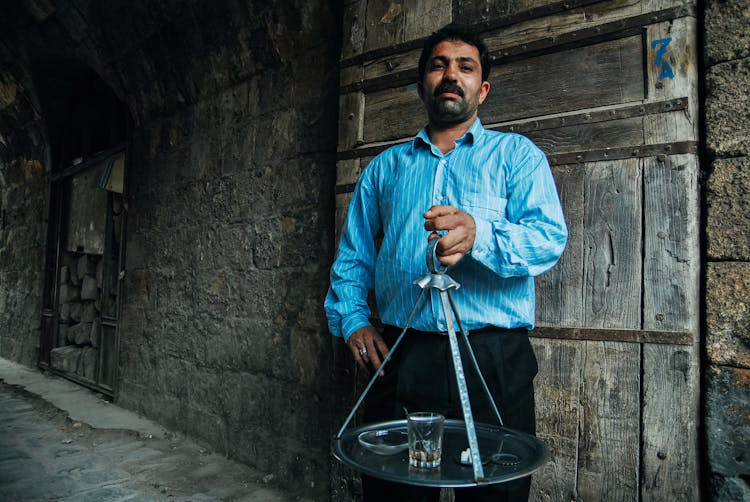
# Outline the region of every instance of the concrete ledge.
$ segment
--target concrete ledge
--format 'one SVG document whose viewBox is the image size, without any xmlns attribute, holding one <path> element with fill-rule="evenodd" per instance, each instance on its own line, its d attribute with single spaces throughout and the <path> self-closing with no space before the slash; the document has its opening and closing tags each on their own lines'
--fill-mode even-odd
<svg viewBox="0 0 750 502">
<path fill-rule="evenodd" d="M 143 436 L 151 436 L 157 438 L 164 438 L 166 430 L 158 424 L 100 398 L 93 392 L 74 383 L 57 376 L 45 374 L 35 370 L 4 359 L 0 357 L 0 379 L 10 385 L 20 386 L 29 392 L 38 396 L 67 413 L 71 420 L 81 422 L 98 429 L 121 429 L 135 431 Z"/>
</svg>

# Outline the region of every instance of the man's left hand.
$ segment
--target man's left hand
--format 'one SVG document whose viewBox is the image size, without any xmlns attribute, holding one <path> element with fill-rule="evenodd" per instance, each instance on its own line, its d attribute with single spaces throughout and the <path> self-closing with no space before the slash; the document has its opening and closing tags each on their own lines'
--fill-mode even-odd
<svg viewBox="0 0 750 502">
<path fill-rule="evenodd" d="M 467 253 L 471 250 L 474 244 L 476 231 L 476 225 L 472 216 L 455 207 L 449 206 L 432 206 L 423 216 L 427 220 L 424 225 L 425 230 L 432 231 L 428 239 L 438 235 L 438 231 L 443 230 L 447 231 L 439 240 L 437 246 L 437 258 L 444 265 L 453 266 Z"/>
</svg>

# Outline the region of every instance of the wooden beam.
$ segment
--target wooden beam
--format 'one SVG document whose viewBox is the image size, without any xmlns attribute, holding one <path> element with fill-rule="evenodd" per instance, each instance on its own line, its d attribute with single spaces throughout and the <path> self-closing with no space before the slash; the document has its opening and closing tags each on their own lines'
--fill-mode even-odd
<svg viewBox="0 0 750 502">
<path fill-rule="evenodd" d="M 475 24 L 471 27 L 477 32 L 480 33 L 512 25 L 519 22 L 547 16 L 572 9 L 602 2 L 604 0 L 563 0 L 559 2 L 518 12 L 497 18 L 490 21 Z M 422 37 L 369 51 L 340 60 L 340 67 L 345 67 L 360 64 L 366 61 L 401 53 L 421 47 L 427 37 Z"/>
<path fill-rule="evenodd" d="M 572 328 L 539 326 L 530 332 L 530 337 L 566 340 L 613 341 L 635 343 L 681 345 L 693 345 L 693 336 L 690 332 L 673 331 L 638 330 L 622 329 L 590 328 Z"/>
<path fill-rule="evenodd" d="M 647 25 L 688 16 L 695 16 L 695 9 L 691 6 L 680 6 L 636 16 L 537 40 L 489 52 L 493 66 L 504 64 L 538 56 L 550 54 L 639 34 Z M 370 93 L 414 83 L 418 78 L 418 69 L 413 67 L 377 77 L 353 82 L 339 88 L 341 94 L 359 91 Z M 384 57 L 391 54 L 379 54 L 373 57 Z M 413 49 L 416 47 L 406 47 L 404 51 Z M 342 69 L 352 65 L 342 65 Z M 400 45 L 388 47 L 392 49 Z"/>
<path fill-rule="evenodd" d="M 584 112 L 558 114 L 554 117 L 508 122 L 484 126 L 488 129 L 507 132 L 525 133 L 535 131 L 615 120 L 685 110 L 690 105 L 686 97 L 675 99 L 646 103 L 631 104 L 613 107 L 605 107 Z M 337 160 L 343 160 L 376 155 L 391 146 L 409 141 L 412 137 L 406 137 L 398 140 L 365 146 L 359 148 L 339 151 L 337 156 Z M 574 157 L 572 163 L 578 162 Z M 666 151 L 657 153 L 671 153 Z M 580 155 L 579 151 L 574 155 Z"/>
</svg>

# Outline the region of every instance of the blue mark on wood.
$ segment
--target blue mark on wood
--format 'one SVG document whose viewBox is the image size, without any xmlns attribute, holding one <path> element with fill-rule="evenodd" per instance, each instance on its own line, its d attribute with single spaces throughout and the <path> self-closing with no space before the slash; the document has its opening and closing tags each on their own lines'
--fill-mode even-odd
<svg viewBox="0 0 750 502">
<path fill-rule="evenodd" d="M 667 47 L 673 39 L 671 38 L 665 38 L 663 39 L 655 40 L 651 42 L 652 49 L 656 49 L 655 54 L 655 65 L 660 68 L 659 80 L 666 78 L 673 79 L 674 75 L 673 71 L 668 61 L 664 57 L 667 51 Z"/>
</svg>

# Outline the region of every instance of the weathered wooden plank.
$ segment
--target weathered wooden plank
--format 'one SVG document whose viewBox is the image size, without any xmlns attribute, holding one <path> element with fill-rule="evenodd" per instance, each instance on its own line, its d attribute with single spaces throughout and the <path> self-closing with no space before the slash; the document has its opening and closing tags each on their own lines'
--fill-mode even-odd
<svg viewBox="0 0 750 502">
<path fill-rule="evenodd" d="M 481 110 L 482 119 L 487 123 L 596 107 L 643 99 L 642 43 L 639 36 L 627 38 L 514 62 L 494 68 L 490 76 L 491 91 Z M 404 88 L 390 89 L 366 95 L 364 142 L 382 141 L 407 136 L 419 130 L 424 125 L 425 115 L 416 111 L 422 108 L 415 85 Z"/>
<path fill-rule="evenodd" d="M 652 12 L 657 11 L 668 8 L 679 6 L 680 4 L 685 5 L 692 7 L 696 6 L 696 0 L 642 0 L 642 8 L 643 12 Z"/>
<path fill-rule="evenodd" d="M 367 143 L 413 136 L 426 124 L 427 117 L 416 89 L 416 83 L 403 88 L 393 89 L 366 95 L 365 104 L 364 141 Z"/>
<path fill-rule="evenodd" d="M 537 306 L 536 319 L 538 324 L 554 326 L 574 326 L 579 325 L 583 316 L 582 293 L 583 285 L 581 273 L 583 262 L 583 246 L 584 170 L 577 166 L 555 166 L 553 172 L 563 208 L 569 232 L 569 238 L 565 251 L 557 265 L 551 270 L 536 279 Z"/>
<path fill-rule="evenodd" d="M 341 232 L 348 212 L 348 208 L 352 198 L 352 193 L 335 194 L 336 207 L 335 212 L 335 237 L 336 247 L 338 247 L 339 240 L 341 236 Z"/>
<path fill-rule="evenodd" d="M 361 158 L 355 158 L 353 159 L 346 159 L 337 161 L 336 166 L 336 185 L 337 187 L 345 185 L 355 185 L 361 172 L 360 163 Z"/>
<path fill-rule="evenodd" d="M 370 88 L 367 92 L 371 92 L 371 82 L 375 82 L 379 79 L 401 73 L 405 73 L 411 79 L 408 83 L 416 82 L 417 76 L 418 63 L 421 52 L 421 47 L 404 53 L 389 55 L 368 61 L 364 64 L 365 72 L 365 84 Z M 395 85 L 402 85 L 406 82 L 406 77 L 397 77 L 394 81 Z"/>
<path fill-rule="evenodd" d="M 692 332 L 697 330 L 698 294 L 698 273 L 700 266 L 700 255 L 698 246 L 699 200 L 697 157 L 692 155 L 676 155 L 644 160 L 644 211 L 645 215 L 644 240 L 644 327 L 651 329 L 677 329 Z"/>
<path fill-rule="evenodd" d="M 367 0 L 350 0 L 343 6 L 342 39 L 341 59 L 343 60 L 363 53 L 366 31 L 366 12 Z"/>
<path fill-rule="evenodd" d="M 583 342 L 585 347 L 581 396 L 581 415 L 577 481 L 577 500 L 606 501 L 610 502 L 638 500 L 639 487 L 640 407 L 640 345 L 611 342 Z"/>
<path fill-rule="evenodd" d="M 530 131 L 524 134 L 534 141 L 546 154 L 550 155 L 587 150 L 636 146 L 641 145 L 643 141 L 643 121 L 640 116 L 626 119 L 571 126 L 535 131 Z"/>
<path fill-rule="evenodd" d="M 697 153 L 698 149 L 698 143 L 693 141 L 666 144 L 646 145 L 618 148 L 608 148 L 596 150 L 573 152 L 550 155 L 549 160 L 552 165 L 565 164 L 576 162 L 593 162 L 605 160 L 618 160 L 662 156 L 681 153 Z"/>
<path fill-rule="evenodd" d="M 539 373 L 535 380 L 535 394 L 537 425 L 537 435 L 549 448 L 551 455 L 550 461 L 532 477 L 531 501 L 566 501 L 575 499 L 578 455 L 578 438 L 581 410 L 579 397 L 583 364 L 583 345 L 579 342 L 572 342 L 548 340 L 531 340 L 539 365 Z"/>
<path fill-rule="evenodd" d="M 586 173 L 584 199 L 584 310 L 583 325 L 588 327 L 619 328 L 639 328 L 641 313 L 641 210 L 641 167 L 638 159 L 585 164 Z"/>
<path fill-rule="evenodd" d="M 535 338 L 586 341 L 609 341 L 633 343 L 683 345 L 693 345 L 695 337 L 693 333 L 685 331 L 672 331 L 625 329 L 584 328 L 576 327 L 562 327 L 539 325 L 528 335 Z"/>
<path fill-rule="evenodd" d="M 555 113 L 639 100 L 643 98 L 642 46 L 640 38 L 636 36 L 514 62 L 494 68 L 490 78 L 492 86 L 489 96 L 483 105 L 482 115 L 488 122 Z"/>
<path fill-rule="evenodd" d="M 367 0 L 366 17 L 366 37 L 364 45 L 364 50 L 369 51 L 399 43 L 404 41 L 405 18 L 404 9 L 404 0 Z"/>
<path fill-rule="evenodd" d="M 361 84 L 364 79 L 364 68 L 360 65 L 356 65 L 343 68 L 340 71 L 340 88 L 357 85 Z"/>
<path fill-rule="evenodd" d="M 665 500 L 700 501 L 700 488 L 698 460 L 699 402 L 699 371 L 697 346 L 679 347 L 664 345 L 644 346 L 643 368 L 643 428 L 641 500 L 645 502 L 659 502 Z"/>
<path fill-rule="evenodd" d="M 339 124 L 338 147 L 339 151 L 348 150 L 360 146 L 363 142 L 363 133 L 364 107 L 365 101 L 363 93 L 349 93 L 340 95 L 339 102 Z"/>
<path fill-rule="evenodd" d="M 568 126 L 589 124 L 614 120 L 618 120 L 652 114 L 686 110 L 689 102 L 686 97 L 672 100 L 621 105 L 612 105 L 589 110 L 556 114 L 542 118 L 527 119 L 502 123 L 494 125 L 490 124 L 485 126 L 495 130 L 520 133 L 524 134 L 533 131 L 559 128 Z"/>
<path fill-rule="evenodd" d="M 337 193 L 349 192 L 353 191 L 355 185 L 358 180 L 361 173 L 374 157 L 372 156 L 365 156 L 352 159 L 339 160 L 337 163 L 337 182 L 336 189 Z M 349 187 L 349 189 L 344 189 L 341 187 Z"/>
<path fill-rule="evenodd" d="M 661 23 L 648 27 L 646 34 L 647 60 L 646 58 L 648 97 L 652 100 L 674 99 L 679 96 L 688 97 L 688 108 L 683 113 L 664 116 L 644 117 L 644 126 L 646 136 L 651 142 L 662 143 L 677 141 L 696 141 L 698 137 L 699 112 L 698 107 L 698 74 L 695 42 L 697 38 L 695 18 L 685 17 L 671 22 Z"/>
<path fill-rule="evenodd" d="M 433 0 L 404 0 L 405 18 L 405 40 L 411 40 L 429 36 L 432 33 L 450 22 L 452 18 L 451 1 L 436 2 Z"/>
<path fill-rule="evenodd" d="M 698 500 L 700 491 L 698 485 L 697 433 L 699 388 L 698 331 L 700 254 L 699 247 L 699 212 L 698 159 L 692 155 L 680 155 L 647 161 L 644 173 L 644 210 L 646 215 L 644 233 L 644 327 L 654 329 L 681 329 L 693 334 L 692 344 L 686 347 L 660 345 L 644 346 L 643 373 L 643 400 L 642 501 L 676 500 Z"/>
<path fill-rule="evenodd" d="M 516 132 L 530 136 L 539 131 L 546 130 L 553 130 L 571 126 L 578 126 L 587 127 L 592 124 L 623 119 L 657 113 L 680 112 L 687 108 L 687 98 L 673 100 L 640 104 L 616 105 L 587 110 L 583 112 L 568 112 L 542 118 L 536 118 L 493 124 L 484 123 L 486 128 L 506 132 Z M 373 155 L 378 153 L 391 145 L 412 139 L 408 137 L 372 146 L 365 146 L 354 150 L 344 151 L 339 151 L 338 159 L 357 157 L 363 155 Z M 659 154 L 671 154 L 671 150 L 665 146 L 656 150 L 641 148 L 636 156 L 655 156 Z M 563 157 L 550 153 L 555 156 L 550 162 L 560 165 L 564 164 Z M 579 159 L 573 156 L 572 162 L 586 161 L 583 156 Z M 633 157 L 631 149 L 623 159 Z M 581 144 L 581 151 L 585 151 L 588 145 Z M 602 156 L 602 160 L 609 160 Z"/>
</svg>

